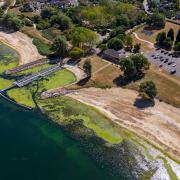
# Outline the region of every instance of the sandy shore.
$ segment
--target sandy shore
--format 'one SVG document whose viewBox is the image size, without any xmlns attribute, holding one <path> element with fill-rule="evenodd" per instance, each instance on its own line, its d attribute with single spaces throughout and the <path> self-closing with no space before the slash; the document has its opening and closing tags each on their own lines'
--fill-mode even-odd
<svg viewBox="0 0 180 180">
<path fill-rule="evenodd" d="M 33 45 L 32 40 L 31 38 L 30 38 L 26 35 L 20 32 L 7 33 L 0 31 L 0 41 L 8 45 L 14 49 L 19 53 L 20 57 L 20 61 L 19 63 L 20 65 L 35 61 L 36 60 L 43 58 L 38 52 L 38 51 L 35 45 Z"/>
<path fill-rule="evenodd" d="M 95 106 L 95 107 L 104 112 L 116 123 L 133 131 L 137 134 L 149 141 L 153 144 L 157 146 L 177 159 L 180 160 L 180 109 L 174 107 L 163 102 L 159 102 L 158 100 L 155 100 L 155 105 L 150 107 L 142 108 L 138 107 L 134 105 L 135 100 L 138 105 L 142 104 L 138 101 L 136 101 L 137 96 L 137 92 L 130 90 L 120 88 L 104 89 L 89 88 L 87 89 L 81 89 L 77 94 L 73 94 L 67 95 L 78 100 L 84 103 Z"/>
</svg>

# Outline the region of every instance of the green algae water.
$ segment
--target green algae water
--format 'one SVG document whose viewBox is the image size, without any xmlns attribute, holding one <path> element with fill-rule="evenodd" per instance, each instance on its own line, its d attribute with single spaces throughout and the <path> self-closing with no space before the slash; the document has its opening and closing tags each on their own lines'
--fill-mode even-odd
<svg viewBox="0 0 180 180">
<path fill-rule="evenodd" d="M 3 180 L 69 180 L 79 180 L 84 179 L 89 180 L 96 179 L 100 179 L 107 180 L 112 179 L 105 171 L 95 164 L 87 155 L 83 153 L 79 146 L 77 142 L 66 136 L 60 128 L 50 122 L 44 117 L 34 112 L 25 110 L 10 103 L 0 97 L 0 179 Z"/>
</svg>

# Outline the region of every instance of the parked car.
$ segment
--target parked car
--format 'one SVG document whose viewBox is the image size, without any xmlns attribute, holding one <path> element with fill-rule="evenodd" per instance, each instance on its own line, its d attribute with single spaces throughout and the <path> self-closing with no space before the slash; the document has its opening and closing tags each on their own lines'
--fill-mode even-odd
<svg viewBox="0 0 180 180">
<path fill-rule="evenodd" d="M 172 67 L 175 67 L 176 65 L 177 64 L 173 64 Z"/>
<path fill-rule="evenodd" d="M 164 66 L 162 64 L 158 66 L 161 68 Z"/>
<path fill-rule="evenodd" d="M 171 74 L 175 74 L 176 72 L 176 70 L 171 70 L 170 72 Z"/>
<path fill-rule="evenodd" d="M 163 62 L 166 63 L 168 62 L 168 59 L 167 59 Z"/>
<path fill-rule="evenodd" d="M 174 62 L 171 61 L 167 64 L 170 65 Z"/>
</svg>

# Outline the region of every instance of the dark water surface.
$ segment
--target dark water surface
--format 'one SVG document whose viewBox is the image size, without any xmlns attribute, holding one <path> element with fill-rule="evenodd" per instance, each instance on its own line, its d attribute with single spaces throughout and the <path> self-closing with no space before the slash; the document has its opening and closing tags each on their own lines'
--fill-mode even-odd
<svg viewBox="0 0 180 180">
<path fill-rule="evenodd" d="M 45 118 L 34 112 L 27 111 L 23 109 L 11 104 L 5 100 L 0 97 L 0 180 L 82 180 L 96 180 L 96 179 L 100 180 L 113 179 L 107 175 L 105 171 L 96 165 L 87 155 L 83 153 L 79 146 L 77 142 L 73 140 L 66 136 L 60 128 L 55 125 L 51 123 Z"/>
</svg>

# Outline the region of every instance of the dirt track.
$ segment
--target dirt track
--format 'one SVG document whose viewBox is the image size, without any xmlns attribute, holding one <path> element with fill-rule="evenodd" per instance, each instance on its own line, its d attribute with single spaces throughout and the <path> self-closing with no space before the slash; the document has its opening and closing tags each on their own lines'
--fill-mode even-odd
<svg viewBox="0 0 180 180">
<path fill-rule="evenodd" d="M 125 127 L 133 131 L 144 138 L 149 141 L 153 144 L 156 145 L 176 158 L 180 160 L 180 109 L 174 107 L 162 102 L 155 100 L 155 105 L 150 107 L 142 108 L 138 107 L 134 105 L 135 101 L 137 97 L 137 92 L 130 90 L 119 88 L 114 88 L 105 90 L 93 88 L 87 89 L 82 89 L 76 94 L 67 95 L 87 104 L 92 105 L 104 112 L 115 122 L 120 125 Z M 141 101 L 136 101 L 139 106 L 142 105 Z"/>
<path fill-rule="evenodd" d="M 20 32 L 8 33 L 7 33 L 0 31 L 0 41 L 8 45 L 14 49 L 19 53 L 20 57 L 20 65 L 28 63 L 39 59 L 44 58 L 38 52 L 38 51 L 34 44 L 33 46 L 32 39 L 30 38 L 26 35 Z"/>
</svg>

